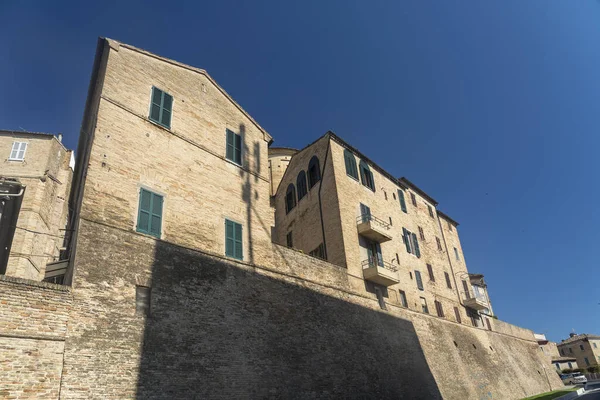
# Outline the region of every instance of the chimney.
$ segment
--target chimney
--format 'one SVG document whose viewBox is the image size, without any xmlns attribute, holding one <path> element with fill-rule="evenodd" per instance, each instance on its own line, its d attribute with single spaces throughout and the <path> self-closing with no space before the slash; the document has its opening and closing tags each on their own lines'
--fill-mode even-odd
<svg viewBox="0 0 600 400">
<path fill-rule="evenodd" d="M 62 133 L 58 133 L 57 137 L 58 141 L 62 143 L 62 137 L 63 137 Z"/>
<path fill-rule="evenodd" d="M 577 335 L 575 332 L 570 333 L 569 335 L 571 338 Z"/>
</svg>

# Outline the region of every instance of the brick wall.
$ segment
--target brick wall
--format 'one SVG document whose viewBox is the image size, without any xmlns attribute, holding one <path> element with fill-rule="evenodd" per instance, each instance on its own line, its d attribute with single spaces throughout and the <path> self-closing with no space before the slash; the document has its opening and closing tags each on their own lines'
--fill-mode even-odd
<svg viewBox="0 0 600 400">
<path fill-rule="evenodd" d="M 57 399 L 59 393 L 66 326 L 72 299 L 70 289 L 64 286 L 15 278 L 0 276 L 0 377 L 0 399 Z"/>
</svg>

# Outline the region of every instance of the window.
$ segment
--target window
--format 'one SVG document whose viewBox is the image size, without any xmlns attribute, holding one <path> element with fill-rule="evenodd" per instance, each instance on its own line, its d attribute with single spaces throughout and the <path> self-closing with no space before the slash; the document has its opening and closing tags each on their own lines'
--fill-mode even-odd
<svg viewBox="0 0 600 400">
<path fill-rule="evenodd" d="M 461 317 L 458 307 L 454 307 L 454 310 L 456 321 L 459 323 L 463 322 L 461 321 Z"/>
<path fill-rule="evenodd" d="M 597 345 L 594 341 L 593 346 L 595 348 L 597 348 Z"/>
<path fill-rule="evenodd" d="M 487 326 L 488 330 L 492 331 L 490 330 L 492 330 L 491 324 L 489 318 L 485 318 L 485 319 Z"/>
<path fill-rule="evenodd" d="M 300 201 L 307 193 L 307 189 L 306 174 L 304 170 L 300 171 L 297 177 L 297 191 L 298 201 Z"/>
<path fill-rule="evenodd" d="M 396 255 L 396 260 L 399 266 L 400 263 L 399 256 L 397 252 Z"/>
<path fill-rule="evenodd" d="M 309 255 L 315 257 L 325 260 L 326 260 L 324 245 L 322 242 L 317 248 L 309 252 Z"/>
<path fill-rule="evenodd" d="M 296 193 L 295 188 L 293 184 L 289 184 L 289 185 L 286 191 L 285 203 L 286 209 L 286 214 L 290 212 L 296 205 Z"/>
<path fill-rule="evenodd" d="M 442 306 L 441 302 L 440 302 L 436 300 L 434 303 L 436 308 L 436 312 L 439 317 L 444 317 L 443 307 Z"/>
<path fill-rule="evenodd" d="M 148 316 L 150 311 L 150 304 L 151 288 L 142 286 L 136 286 L 136 314 L 141 315 Z"/>
<path fill-rule="evenodd" d="M 9 160 L 16 161 L 23 161 L 24 159 L 25 152 L 27 147 L 27 143 L 25 142 L 13 142 L 13 144 L 11 152 L 9 158 Z"/>
<path fill-rule="evenodd" d="M 402 307 L 408 307 L 408 305 L 406 295 L 404 291 L 400 290 L 399 293 L 400 300 Z"/>
<path fill-rule="evenodd" d="M 137 227 L 137 231 L 151 235 L 160 238 L 161 234 L 163 200 L 162 196 L 141 188 L 140 191 Z"/>
<path fill-rule="evenodd" d="M 151 102 L 149 119 L 169 129 L 170 129 L 171 118 L 172 110 L 172 96 L 165 92 L 155 87 L 152 87 L 152 95 Z"/>
<path fill-rule="evenodd" d="M 242 245 L 243 241 L 242 236 L 242 225 L 227 219 L 225 221 L 226 240 L 225 253 L 227 257 L 231 257 L 239 260 L 243 260 L 243 249 Z"/>
<path fill-rule="evenodd" d="M 586 366 L 590 366 L 590 363 L 588 357 L 584 357 L 584 361 L 586 365 Z"/>
<path fill-rule="evenodd" d="M 560 371 L 560 368 L 559 363 L 556 363 L 555 365 L 558 371 Z"/>
<path fill-rule="evenodd" d="M 358 180 L 358 173 L 356 161 L 354 156 L 352 152 L 345 148 L 344 153 L 344 157 L 347 175 L 357 180 Z"/>
<path fill-rule="evenodd" d="M 473 326 L 478 327 L 479 327 L 480 316 L 479 315 L 476 311 L 469 308 L 466 308 L 467 314 L 469 317 L 471 321 Z"/>
<path fill-rule="evenodd" d="M 450 221 L 447 221 L 449 231 L 453 232 L 451 231 L 453 231 L 452 223 L 451 225 Z"/>
<path fill-rule="evenodd" d="M 400 189 L 398 189 L 398 197 L 400 202 L 401 210 L 405 213 L 407 213 L 407 209 L 404 195 L 404 191 Z"/>
<path fill-rule="evenodd" d="M 452 289 L 451 281 L 450 279 L 450 275 L 446 272 L 444 272 L 446 283 L 448 288 L 451 289 Z"/>
<path fill-rule="evenodd" d="M 396 194 L 392 192 L 393 198 L 395 201 L 396 199 Z"/>
<path fill-rule="evenodd" d="M 419 258 L 420 258 L 421 255 L 419 246 L 417 238 L 415 234 L 411 232 L 404 228 L 403 229 L 403 240 L 406 246 L 407 252 L 413 254 Z"/>
<path fill-rule="evenodd" d="M 429 278 L 431 282 L 435 282 L 435 279 L 433 270 L 431 265 L 429 264 L 425 264 L 427 265 L 428 275 L 429 273 Z"/>
<path fill-rule="evenodd" d="M 563 356 L 566 354 L 564 354 L 564 350 L 562 349 L 560 349 L 560 353 L 562 357 Z"/>
<path fill-rule="evenodd" d="M 389 222 L 390 226 L 393 226 L 392 219 L 393 218 L 389 217 Z"/>
<path fill-rule="evenodd" d="M 241 135 L 234 132 L 228 129 L 226 131 L 226 158 L 231 161 L 241 166 L 242 155 L 241 145 L 242 142 Z"/>
<path fill-rule="evenodd" d="M 420 297 L 421 302 L 422 312 L 426 313 L 430 313 L 429 312 L 426 300 L 424 297 Z"/>
<path fill-rule="evenodd" d="M 360 206 L 361 220 L 362 222 L 366 222 L 371 220 L 371 216 L 370 209 L 369 207 L 361 203 L 360 202 Z"/>
<path fill-rule="evenodd" d="M 384 191 L 384 197 L 387 202 L 388 199 L 387 194 L 388 193 Z"/>
<path fill-rule="evenodd" d="M 454 251 L 456 260 L 460 261 L 459 255 L 456 247 L 454 247 Z"/>
<path fill-rule="evenodd" d="M 286 241 L 287 247 L 292 248 L 293 246 L 293 235 L 291 230 L 286 236 Z"/>
<path fill-rule="evenodd" d="M 359 164 L 360 170 L 361 180 L 362 184 L 370 189 L 375 192 L 375 188 L 374 179 L 373 175 L 369 168 L 368 164 L 361 160 Z"/>
<path fill-rule="evenodd" d="M 581 351 L 584 351 L 584 347 L 581 343 L 579 346 Z"/>
<path fill-rule="evenodd" d="M 571 347 L 570 348 L 569 346 L 569 351 L 572 355 L 573 351 Z"/>
<path fill-rule="evenodd" d="M 421 240 L 425 241 L 424 232 L 422 228 L 422 227 L 419 226 L 418 228 L 419 234 Z"/>
<path fill-rule="evenodd" d="M 420 271 L 416 270 L 415 271 L 415 277 L 418 289 L 422 291 L 424 290 L 424 288 Z"/>
<path fill-rule="evenodd" d="M 319 182 L 321 178 L 320 171 L 320 167 L 318 158 L 314 155 L 309 162 L 308 171 L 308 178 L 309 188 L 311 188 Z"/>
<path fill-rule="evenodd" d="M 416 197 L 415 197 L 414 193 L 411 192 L 410 195 L 411 195 L 411 199 L 413 206 L 417 207 Z"/>
<path fill-rule="evenodd" d="M 438 250 L 441 251 L 443 250 L 441 243 L 441 240 L 437 237 L 436 236 L 436 241 Z"/>
<path fill-rule="evenodd" d="M 568 367 L 569 369 L 573 369 L 572 363 L 570 362 L 568 362 Z"/>
<path fill-rule="evenodd" d="M 431 218 L 432 217 L 433 218 L 434 216 L 432 207 L 429 205 L 427 205 L 429 214 Z"/>
<path fill-rule="evenodd" d="M 471 297 L 471 296 L 468 283 L 464 280 L 462 280 L 463 288 L 465 295 L 466 299 L 470 299 Z"/>
</svg>

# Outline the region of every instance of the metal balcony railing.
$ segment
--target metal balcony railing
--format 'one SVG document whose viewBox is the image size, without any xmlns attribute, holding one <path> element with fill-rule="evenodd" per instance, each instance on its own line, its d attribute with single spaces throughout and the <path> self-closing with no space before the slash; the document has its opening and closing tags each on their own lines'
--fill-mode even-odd
<svg viewBox="0 0 600 400">
<path fill-rule="evenodd" d="M 358 217 L 357 218 L 357 224 L 365 223 L 366 222 L 370 222 L 377 225 L 382 228 L 386 229 L 386 230 L 390 229 L 390 224 L 376 217 L 371 214 L 363 214 Z"/>
<path fill-rule="evenodd" d="M 397 271 L 397 267 L 393 265 L 392 264 L 375 257 L 370 257 L 367 259 L 362 261 L 362 265 L 363 269 L 379 266 L 378 267 L 384 268 L 390 271 L 395 272 Z"/>
</svg>

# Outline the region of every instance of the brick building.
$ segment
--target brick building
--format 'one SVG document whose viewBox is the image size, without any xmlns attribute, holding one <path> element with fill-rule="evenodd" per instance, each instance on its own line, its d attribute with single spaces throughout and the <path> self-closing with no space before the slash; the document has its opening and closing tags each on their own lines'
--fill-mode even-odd
<svg viewBox="0 0 600 400">
<path fill-rule="evenodd" d="M 369 167 L 363 171 L 368 188 L 338 167 L 346 148 L 338 137 L 329 133 L 310 146 L 311 152 L 269 147 L 273 139 L 204 71 L 110 39 L 99 39 L 82 123 L 70 201 L 69 238 L 63 257 L 70 261 L 63 285 L 0 276 L 0 319 L 0 370 L 5 378 L 0 385 L 0 397 L 64 399 L 314 398 L 517 399 L 563 386 L 556 376 L 544 376 L 545 362 L 532 331 L 494 319 L 482 320 L 476 311 L 469 319 L 464 303 L 473 291 L 456 229 L 456 222 L 436 210 L 437 202 L 406 179 L 395 179 L 354 149 L 348 149 Z M 282 189 L 305 179 L 307 189 L 286 215 Z M 360 204 L 343 200 L 351 191 L 371 212 L 358 212 Z M 370 255 L 364 240 L 374 241 Z"/>
<path fill-rule="evenodd" d="M 2 196 L 0 202 L 1 223 L 0 228 L 0 274 L 39 281 L 45 278 L 54 279 L 54 270 L 62 268 L 59 260 L 68 218 L 68 201 L 74 165 L 72 154 L 61 142 L 61 138 L 52 134 L 28 132 L 0 130 L 0 192 Z"/>
<path fill-rule="evenodd" d="M 581 368 L 585 368 L 600 365 L 600 336 L 589 334 L 579 334 L 571 333 L 569 338 L 564 340 L 557 344 L 558 350 L 562 357 L 574 357 L 577 361 L 577 365 Z"/>
<path fill-rule="evenodd" d="M 292 155 L 275 195 L 275 227 L 274 241 L 345 267 L 355 290 L 365 290 L 376 295 L 382 307 L 388 302 L 460 323 L 490 328 L 488 313 L 491 317 L 491 307 L 482 275 L 469 275 L 458 233 L 458 223 L 437 209 L 438 202 L 406 178 L 397 179 L 331 131 L 316 141 Z"/>
</svg>

